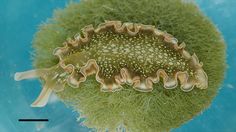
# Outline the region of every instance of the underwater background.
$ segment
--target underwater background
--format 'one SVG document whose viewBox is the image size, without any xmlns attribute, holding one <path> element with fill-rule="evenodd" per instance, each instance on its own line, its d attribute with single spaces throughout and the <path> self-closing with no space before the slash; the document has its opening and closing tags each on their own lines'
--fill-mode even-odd
<svg viewBox="0 0 236 132">
<path fill-rule="evenodd" d="M 67 5 L 68 1 L 66 0 L 13 0 L 1 0 L 0 3 L 0 83 L 0 132 L 33 132 L 37 131 L 44 132 L 73 132 L 77 131 L 82 132 L 87 132 L 91 130 L 87 128 L 81 123 L 80 124 L 76 122 L 77 113 L 68 108 L 54 96 L 51 97 L 47 106 L 43 108 L 32 108 L 30 105 L 38 95 L 41 89 L 40 84 L 38 80 L 28 80 L 19 82 L 15 82 L 13 76 L 16 71 L 23 71 L 28 69 L 32 69 L 32 53 L 33 55 L 32 42 L 33 36 L 37 30 L 39 24 L 41 24 L 51 17 L 54 9 L 63 8 Z M 183 125 L 179 128 L 172 130 L 172 132 L 200 132 L 236 132 L 236 66 L 236 0 L 196 0 L 196 2 L 204 13 L 209 17 L 222 33 L 227 45 L 227 70 L 224 81 L 219 92 L 209 108 L 198 116 Z M 21 118 L 48 118 L 50 122 L 17 122 Z"/>
</svg>

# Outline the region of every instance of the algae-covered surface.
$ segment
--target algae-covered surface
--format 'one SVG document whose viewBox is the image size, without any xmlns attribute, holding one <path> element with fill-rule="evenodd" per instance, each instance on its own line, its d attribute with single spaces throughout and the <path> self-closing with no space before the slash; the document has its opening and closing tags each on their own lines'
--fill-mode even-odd
<svg viewBox="0 0 236 132">
<path fill-rule="evenodd" d="M 152 131 L 156 130 L 187 131 L 235 131 L 236 115 L 236 106 L 234 102 L 236 93 L 235 69 L 236 63 L 235 55 L 236 51 L 236 45 L 235 20 L 236 12 L 234 9 L 236 2 L 232 0 L 224 0 L 210 1 L 197 0 L 196 3 L 204 13 L 216 26 L 222 34 L 226 44 L 227 50 L 227 67 L 225 79 L 222 83 L 224 68 L 224 47 L 218 33 L 213 30 L 212 24 L 200 19 L 202 15 L 187 13 L 183 10 L 191 11 L 196 9 L 186 7 L 186 9 L 176 8 L 175 12 L 171 15 L 165 14 L 169 10 L 173 10 L 173 6 L 168 6 L 162 3 L 162 6 L 167 6 L 166 11 L 162 11 L 162 15 L 152 15 L 159 9 L 155 9 L 150 13 L 146 13 L 148 9 L 144 6 L 153 7 L 143 2 L 143 9 L 129 10 L 141 4 L 134 2 L 126 6 L 121 1 L 117 7 L 113 7 L 116 0 L 107 3 L 103 0 L 99 3 L 95 3 L 101 7 L 99 9 L 92 4 L 88 4 L 78 11 L 79 15 L 80 21 L 76 21 L 76 11 L 70 10 L 63 14 L 61 10 L 57 11 L 56 16 L 57 23 L 53 23 L 53 20 L 45 21 L 53 15 L 53 10 L 59 8 L 63 9 L 68 5 L 69 1 L 31 1 L 19 2 L 11 0 L 5 1 L 1 5 L 1 10 L 0 33 L 2 42 L 0 44 L 1 48 L 0 57 L 0 115 L 1 119 L 0 124 L 0 131 L 63 131 L 89 131 L 92 130 L 84 126 L 83 119 L 77 122 L 79 115 L 75 110 L 79 109 L 83 110 L 83 114 L 87 115 L 88 121 L 84 121 L 86 126 L 98 128 L 114 127 L 118 124 L 112 124 L 111 121 L 115 122 L 124 121 L 123 124 L 131 127 L 130 131 Z M 58 45 L 88 23 L 96 25 L 108 18 L 117 20 L 137 22 L 154 25 L 162 30 L 166 30 L 181 41 L 185 41 L 187 48 L 191 53 L 196 52 L 199 58 L 203 62 L 209 77 L 209 89 L 205 91 L 196 90 L 187 94 L 187 96 L 181 96 L 181 91 L 175 90 L 172 92 L 162 90 L 160 84 L 154 87 L 154 91 L 149 94 L 138 93 L 127 86 L 121 94 L 115 93 L 111 96 L 106 93 L 101 93 L 94 82 L 93 78 L 88 78 L 88 85 L 82 84 L 85 88 L 89 88 L 92 90 L 82 89 L 67 89 L 63 92 L 57 95 L 66 102 L 73 103 L 74 109 L 69 108 L 56 97 L 56 95 L 51 96 L 47 106 L 42 108 L 31 108 L 30 105 L 38 95 L 41 89 L 41 83 L 37 80 L 15 82 L 12 77 L 16 71 L 22 71 L 35 68 L 51 66 L 57 62 L 56 58 L 48 52 Z M 21 118 L 48 118 L 50 122 L 17 122 Z M 38 24 L 48 24 L 42 27 L 39 33 L 35 37 L 34 35 L 38 30 Z M 191 38 L 193 33 L 199 33 L 198 40 Z M 129 111 L 122 116 L 119 115 L 120 110 Z M 182 25 L 187 25 L 190 27 L 180 30 Z M 32 46 L 32 40 L 36 49 L 36 53 Z M 102 105 L 107 106 L 111 109 L 104 108 L 102 109 Z M 178 19 L 182 16 L 189 20 Z M 157 114 L 159 118 L 153 121 L 152 121 Z M 168 96 L 175 96 L 174 101 Z M 216 46 L 208 45 L 214 42 Z M 200 114 L 189 121 L 188 120 L 198 114 Z M 193 22 L 199 19 L 199 23 Z M 200 29 L 194 29 L 196 25 Z M 190 44 L 192 43 L 198 43 L 198 45 Z M 93 7 L 95 10 L 88 10 Z M 174 20 L 167 20 L 168 17 Z M 108 123 L 112 125 L 103 125 Z M 77 92 L 80 94 L 72 94 Z M 155 97 L 158 93 L 159 97 Z M 203 43 L 207 44 L 200 46 Z"/>
</svg>

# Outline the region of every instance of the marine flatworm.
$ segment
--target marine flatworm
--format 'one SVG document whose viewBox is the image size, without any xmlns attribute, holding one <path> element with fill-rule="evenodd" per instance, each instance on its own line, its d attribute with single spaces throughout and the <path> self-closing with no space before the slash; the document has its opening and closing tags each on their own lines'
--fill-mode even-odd
<svg viewBox="0 0 236 132">
<path fill-rule="evenodd" d="M 96 79 L 101 85 L 101 91 L 106 92 L 113 92 L 121 90 L 124 83 L 132 86 L 135 89 L 142 92 L 151 92 L 153 88 L 153 83 L 162 82 L 164 88 L 169 89 L 176 88 L 179 84 L 181 89 L 186 92 L 190 91 L 195 87 L 202 89 L 206 89 L 208 86 L 208 78 L 202 67 L 203 65 L 195 54 L 191 55 L 185 49 L 185 43 L 178 44 L 178 40 L 171 35 L 158 29 L 151 25 L 147 25 L 136 23 L 123 23 L 119 21 L 106 21 L 100 24 L 95 29 L 92 24 L 84 27 L 79 34 L 75 35 L 74 39 L 69 39 L 65 42 L 63 47 L 59 47 L 54 50 L 53 54 L 59 57 L 59 63 L 51 68 L 40 69 L 16 73 L 15 76 L 15 80 L 19 80 L 40 77 L 44 80 L 44 86 L 38 98 L 31 106 L 36 107 L 42 107 L 46 104 L 52 91 L 58 92 L 63 90 L 66 84 L 74 88 L 79 88 L 80 83 L 86 81 L 86 77 L 95 74 Z"/>
</svg>

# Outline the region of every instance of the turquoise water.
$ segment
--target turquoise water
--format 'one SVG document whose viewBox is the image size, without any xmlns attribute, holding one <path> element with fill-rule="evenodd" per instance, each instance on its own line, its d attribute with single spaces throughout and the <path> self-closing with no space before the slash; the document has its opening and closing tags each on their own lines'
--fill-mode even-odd
<svg viewBox="0 0 236 132">
<path fill-rule="evenodd" d="M 58 101 L 54 95 L 49 102 L 50 104 L 43 108 L 31 108 L 30 105 L 38 95 L 41 89 L 38 80 L 33 80 L 17 82 L 13 81 L 13 76 L 16 71 L 22 71 L 32 69 L 32 51 L 31 42 L 34 34 L 37 30 L 37 26 L 43 22 L 49 17 L 51 17 L 54 9 L 66 7 L 65 6 L 67 2 L 64 0 L 26 0 L 22 1 L 18 0 L 1 0 L 0 5 L 0 88 L 0 132 L 32 132 L 36 131 L 47 132 L 73 132 L 77 131 L 82 132 L 87 132 L 89 129 L 76 122 L 77 113 L 70 110 L 62 103 Z M 236 0 L 196 0 L 201 9 L 217 26 L 222 33 L 227 44 L 227 59 L 228 67 L 225 80 L 218 95 L 213 102 L 209 109 L 208 109 L 198 116 L 185 124 L 179 128 L 171 131 L 176 132 L 236 132 L 236 102 L 236 76 L 235 78 L 236 70 L 236 17 Z M 49 118 L 49 122 L 41 123 L 18 122 L 18 118 Z"/>
</svg>

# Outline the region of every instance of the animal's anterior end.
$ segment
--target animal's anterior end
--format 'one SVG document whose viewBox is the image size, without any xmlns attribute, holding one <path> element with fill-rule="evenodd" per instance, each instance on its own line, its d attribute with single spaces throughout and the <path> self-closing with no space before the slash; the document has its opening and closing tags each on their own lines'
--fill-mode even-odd
<svg viewBox="0 0 236 132">
<path fill-rule="evenodd" d="M 21 80 L 34 78 L 38 77 L 37 70 L 28 70 L 30 71 L 20 72 L 16 72 L 14 76 L 14 80 L 16 81 L 20 81 Z"/>
<path fill-rule="evenodd" d="M 52 68 L 45 69 L 41 69 L 31 70 L 23 72 L 19 72 L 15 73 L 14 79 L 17 81 L 19 81 L 24 79 L 28 79 L 40 77 L 45 81 L 45 83 L 42 89 L 40 94 L 36 100 L 31 104 L 31 107 L 42 107 L 46 105 L 51 94 L 53 90 L 55 91 L 59 91 L 63 89 L 64 87 L 64 85 L 63 74 L 59 74 L 61 73 L 60 68 L 56 67 L 52 67 Z M 61 81 L 58 80 L 62 79 L 61 80 Z"/>
<path fill-rule="evenodd" d="M 47 86 L 49 85 L 45 84 L 40 94 L 36 100 L 31 104 L 31 107 L 44 107 L 47 103 L 52 92 L 52 89 Z"/>
</svg>

